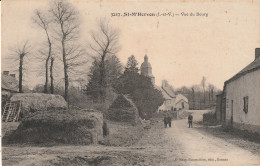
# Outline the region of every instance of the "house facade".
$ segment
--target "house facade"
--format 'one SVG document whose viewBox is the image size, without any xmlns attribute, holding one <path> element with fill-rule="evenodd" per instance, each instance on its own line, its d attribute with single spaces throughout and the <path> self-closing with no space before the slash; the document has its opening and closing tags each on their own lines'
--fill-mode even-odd
<svg viewBox="0 0 260 166">
<path fill-rule="evenodd" d="M 158 112 L 171 111 L 183 110 L 187 110 L 189 109 L 189 105 L 188 100 L 185 96 L 181 94 L 176 94 L 178 95 L 172 96 L 168 95 L 167 91 L 162 87 L 160 88 L 156 88 L 159 89 L 161 91 L 165 100 L 162 105 L 158 108 Z"/>
<path fill-rule="evenodd" d="M 260 48 L 256 48 L 255 53 L 255 60 L 234 76 L 225 82 L 223 92 L 221 98 L 221 106 L 220 104 L 221 110 L 220 117 L 226 125 L 231 125 L 237 128 L 254 132 L 260 133 L 260 57 Z"/>
</svg>

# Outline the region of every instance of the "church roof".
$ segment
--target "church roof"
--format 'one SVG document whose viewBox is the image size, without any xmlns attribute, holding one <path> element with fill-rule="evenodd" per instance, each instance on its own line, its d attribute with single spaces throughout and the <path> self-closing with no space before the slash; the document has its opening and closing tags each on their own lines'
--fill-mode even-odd
<svg viewBox="0 0 260 166">
<path fill-rule="evenodd" d="M 140 69 L 141 67 L 141 74 L 145 76 L 152 77 L 154 77 L 152 73 L 152 67 L 150 63 L 148 61 L 148 57 L 146 54 L 144 57 L 144 62 L 142 63 Z"/>
<path fill-rule="evenodd" d="M 152 68 L 150 63 L 148 61 L 148 57 L 146 54 L 144 57 L 144 61 L 141 65 L 141 68 Z"/>
</svg>

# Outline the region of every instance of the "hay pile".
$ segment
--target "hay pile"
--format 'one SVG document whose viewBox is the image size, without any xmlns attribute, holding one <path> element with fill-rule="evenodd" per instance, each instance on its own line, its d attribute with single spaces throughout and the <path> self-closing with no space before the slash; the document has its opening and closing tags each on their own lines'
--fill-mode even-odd
<svg viewBox="0 0 260 166">
<path fill-rule="evenodd" d="M 124 95 L 119 95 L 109 108 L 108 110 L 104 112 L 104 114 L 105 118 L 111 121 L 118 122 L 122 122 L 129 123 L 133 125 L 141 124 L 141 123 L 137 107 L 135 105 L 129 98 Z"/>
<path fill-rule="evenodd" d="M 87 145 L 92 143 L 96 144 L 103 139 L 103 132 L 102 128 L 103 124 L 103 114 L 96 112 L 75 111 L 71 110 L 70 111 L 64 110 L 49 110 L 47 111 L 39 111 L 31 114 L 23 120 L 19 126 L 16 131 L 9 135 L 6 143 L 14 143 L 37 144 L 45 144 L 49 145 L 64 144 Z"/>
<path fill-rule="evenodd" d="M 10 100 L 13 101 L 21 101 L 22 103 L 22 113 L 27 115 L 28 114 L 39 111 L 45 111 L 51 109 L 67 109 L 68 107 L 67 103 L 66 102 L 62 96 L 58 95 L 49 94 L 37 93 L 20 93 L 18 94 L 14 94 L 11 98 Z"/>
</svg>

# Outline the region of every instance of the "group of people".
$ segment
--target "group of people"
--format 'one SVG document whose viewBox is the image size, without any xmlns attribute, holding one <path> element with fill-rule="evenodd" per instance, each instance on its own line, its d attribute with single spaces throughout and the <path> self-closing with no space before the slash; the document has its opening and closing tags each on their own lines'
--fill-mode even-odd
<svg viewBox="0 0 260 166">
<path fill-rule="evenodd" d="M 168 124 L 170 128 L 171 127 L 171 123 L 172 119 L 170 115 L 168 114 L 164 116 L 164 121 L 163 119 L 164 123 L 166 129 L 167 127 Z M 193 116 L 191 114 L 188 116 L 188 120 L 189 128 L 193 128 L 192 127 Z"/>
</svg>

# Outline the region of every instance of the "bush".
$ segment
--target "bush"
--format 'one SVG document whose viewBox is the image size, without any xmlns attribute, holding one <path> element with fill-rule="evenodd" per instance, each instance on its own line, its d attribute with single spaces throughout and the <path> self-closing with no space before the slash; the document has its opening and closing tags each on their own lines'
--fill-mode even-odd
<svg viewBox="0 0 260 166">
<path fill-rule="evenodd" d="M 109 108 L 104 114 L 105 118 L 111 121 L 120 122 L 131 123 L 129 124 L 135 125 L 140 124 L 140 120 L 137 109 L 133 102 L 125 96 L 123 95 L 119 95 Z"/>
<path fill-rule="evenodd" d="M 150 78 L 141 75 L 135 72 L 127 71 L 125 71 L 123 75 L 119 78 L 116 86 L 115 87 L 116 91 L 120 94 L 128 94 L 130 95 L 132 100 L 135 104 L 138 109 L 140 117 L 143 119 L 149 119 L 151 118 L 153 113 L 157 111 L 158 107 L 163 104 L 164 99 L 160 91 L 156 89 L 152 83 Z"/>
<path fill-rule="evenodd" d="M 203 123 L 215 124 L 217 120 L 216 117 L 216 115 L 214 111 L 210 111 L 212 112 L 204 113 L 203 116 Z"/>
</svg>

